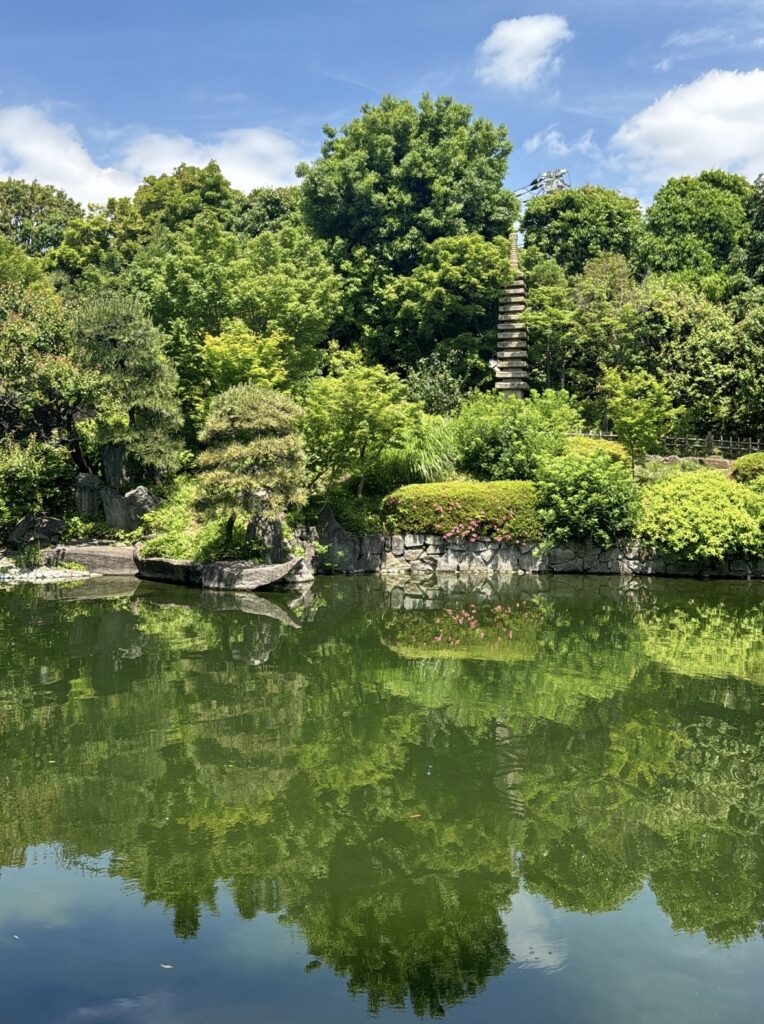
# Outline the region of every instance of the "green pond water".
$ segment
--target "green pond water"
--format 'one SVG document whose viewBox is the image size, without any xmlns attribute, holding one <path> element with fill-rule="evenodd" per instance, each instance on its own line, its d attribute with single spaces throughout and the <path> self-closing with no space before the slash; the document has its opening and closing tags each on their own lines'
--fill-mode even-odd
<svg viewBox="0 0 764 1024">
<path fill-rule="evenodd" d="M 125 580 L 0 591 L 0 1023 L 5 1024 L 253 1024 L 445 1018 L 458 1022 L 749 1024 L 764 1015 L 764 585 L 522 577 L 499 584 L 446 582 L 439 588 L 398 587 L 379 579 L 320 579 L 306 596 L 218 595 Z"/>
</svg>

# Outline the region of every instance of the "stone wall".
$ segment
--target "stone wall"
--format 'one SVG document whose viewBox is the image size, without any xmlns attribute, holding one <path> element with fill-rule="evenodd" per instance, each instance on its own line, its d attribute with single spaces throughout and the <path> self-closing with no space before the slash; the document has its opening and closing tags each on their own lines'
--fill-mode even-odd
<svg viewBox="0 0 764 1024">
<path fill-rule="evenodd" d="M 323 553 L 316 556 L 315 567 L 318 573 L 333 572 L 355 574 L 374 572 L 383 574 L 480 573 L 488 575 L 506 573 L 572 573 L 616 575 L 708 576 L 722 578 L 764 578 L 764 561 L 729 560 L 712 567 L 663 558 L 631 546 L 604 550 L 590 543 L 578 544 L 542 551 L 533 543 L 513 544 L 485 541 L 468 542 L 457 538 L 446 540 L 442 536 L 411 533 L 357 537 L 342 528 L 329 510 L 321 519 L 316 536 Z"/>
</svg>

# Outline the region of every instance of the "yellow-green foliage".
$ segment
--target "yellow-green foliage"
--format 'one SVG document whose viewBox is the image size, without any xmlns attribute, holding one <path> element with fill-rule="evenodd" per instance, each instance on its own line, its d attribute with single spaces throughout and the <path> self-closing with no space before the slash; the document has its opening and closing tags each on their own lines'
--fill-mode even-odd
<svg viewBox="0 0 764 1024">
<path fill-rule="evenodd" d="M 741 457 L 735 460 L 732 472 L 735 479 L 741 483 L 749 483 L 760 476 L 764 475 L 764 452 L 756 452 Z"/>
<path fill-rule="evenodd" d="M 630 457 L 624 446 L 619 442 L 582 435 L 577 435 L 567 439 L 565 449 L 567 454 L 582 455 L 588 456 L 597 452 L 608 456 L 615 462 L 620 462 L 626 465 L 630 465 Z"/>
<path fill-rule="evenodd" d="M 195 480 L 180 478 L 173 486 L 166 500 L 156 509 L 145 516 L 144 526 L 156 534 L 142 544 L 141 553 L 143 557 L 161 557 L 206 562 L 224 558 L 251 557 L 256 553 L 246 541 L 246 521 L 237 522 L 229 538 L 226 529 L 228 516 L 225 512 L 217 515 L 203 515 L 200 510 L 199 485 Z"/>
<path fill-rule="evenodd" d="M 641 540 L 656 550 L 691 561 L 713 561 L 736 555 L 758 556 L 764 554 L 764 496 L 716 471 L 703 470 L 696 473 L 673 476 L 644 489 L 638 531 Z"/>
<path fill-rule="evenodd" d="M 438 534 L 448 538 L 457 536 L 472 540 L 487 538 L 506 541 L 535 540 L 541 536 L 542 528 L 537 502 L 535 484 L 525 481 L 502 481 L 486 482 L 457 481 L 448 483 L 411 485 L 400 488 L 387 497 L 383 504 L 383 512 L 388 529 L 411 532 Z"/>
</svg>

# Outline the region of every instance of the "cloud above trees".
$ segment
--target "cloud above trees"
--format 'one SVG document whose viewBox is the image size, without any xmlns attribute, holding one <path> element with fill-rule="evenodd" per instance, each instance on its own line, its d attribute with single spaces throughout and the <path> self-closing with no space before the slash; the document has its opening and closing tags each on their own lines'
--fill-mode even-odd
<svg viewBox="0 0 764 1024">
<path fill-rule="evenodd" d="M 0 107 L 0 178 L 13 177 L 56 185 L 82 202 L 101 202 L 111 196 L 131 195 L 144 175 L 170 172 L 181 163 L 201 165 L 215 159 L 233 185 L 245 191 L 264 185 L 282 185 L 295 182 L 294 169 L 302 156 L 295 140 L 264 126 L 219 132 L 211 141 L 201 142 L 184 135 L 118 132 L 123 141 L 116 158 L 103 164 L 93 157 L 74 126 L 54 118 L 42 108 L 31 106 Z"/>
<path fill-rule="evenodd" d="M 674 175 L 695 174 L 704 169 L 715 168 L 737 171 L 752 179 L 764 171 L 764 70 L 756 69 L 748 72 L 712 70 L 693 81 L 667 91 L 653 103 L 624 121 L 611 139 L 610 154 L 631 178 L 643 183 L 657 184 Z"/>
<path fill-rule="evenodd" d="M 483 83 L 510 89 L 529 89 L 538 86 L 543 78 L 556 73 L 560 68 L 561 58 L 556 54 L 560 46 L 574 37 L 566 19 L 558 15 L 546 14 L 520 17 L 499 22 L 479 47 L 476 71 L 477 78 Z"/>
</svg>

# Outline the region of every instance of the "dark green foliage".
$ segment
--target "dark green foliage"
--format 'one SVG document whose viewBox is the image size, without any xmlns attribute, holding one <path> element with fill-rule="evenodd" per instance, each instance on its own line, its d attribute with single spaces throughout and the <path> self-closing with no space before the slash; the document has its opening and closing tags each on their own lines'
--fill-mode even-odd
<svg viewBox="0 0 764 1024">
<path fill-rule="evenodd" d="M 748 199 L 747 210 L 750 226 L 748 244 L 748 271 L 751 277 L 759 284 L 764 284 L 764 172 L 757 177 Z"/>
<path fill-rule="evenodd" d="M 510 542 L 539 539 L 542 533 L 542 521 L 539 511 L 536 487 L 528 481 L 495 481 L 488 483 L 454 481 L 443 484 L 408 485 L 393 492 L 383 502 L 383 513 L 386 525 L 391 531 L 438 534 L 447 538 L 460 537 L 470 540 L 482 538 Z"/>
<path fill-rule="evenodd" d="M 733 467 L 733 477 L 739 482 L 744 484 L 748 483 L 764 474 L 764 452 L 757 452 L 742 456 L 735 460 Z"/>
<path fill-rule="evenodd" d="M 502 187 L 511 148 L 505 128 L 472 116 L 471 108 L 444 96 L 434 100 L 425 94 L 418 105 L 386 95 L 377 106 L 365 104 L 361 115 L 340 129 L 326 128 L 321 157 L 314 164 L 301 166 L 303 207 L 307 223 L 320 237 L 341 239 L 350 251 L 355 245 L 372 249 L 382 245 L 386 262 L 395 273 L 404 271 L 422 244 L 443 236 L 479 231 L 489 237 L 506 232 L 518 207 L 515 198 Z"/>
<path fill-rule="evenodd" d="M 83 218 L 83 210 L 79 203 L 67 196 L 65 192 L 50 185 L 8 178 L 0 183 L 0 236 L 4 236 L 31 255 L 42 255 L 59 245 L 68 226 Z"/>
<path fill-rule="evenodd" d="M 426 412 L 432 414 L 448 414 L 458 409 L 465 396 L 465 381 L 459 376 L 457 366 L 458 358 L 455 352 L 443 352 L 436 350 L 427 357 L 418 360 L 413 369 L 409 371 L 406 381 L 406 385 L 410 400 L 421 403 Z"/>
<path fill-rule="evenodd" d="M 316 515 L 326 502 L 330 505 L 340 525 L 357 536 L 383 533 L 385 529 L 382 516 L 382 495 L 374 493 L 358 496 L 354 487 L 344 486 L 334 486 L 312 503 L 311 514 Z"/>
<path fill-rule="evenodd" d="M 74 470 L 67 449 L 59 443 L 43 441 L 31 436 L 22 442 L 5 437 L 0 440 L 0 542 L 15 524 L 29 513 L 43 513 L 57 515 L 67 512 L 73 500 L 73 486 Z"/>
<path fill-rule="evenodd" d="M 240 200 L 237 206 L 235 224 L 236 229 L 244 235 L 253 237 L 265 230 L 274 230 L 290 224 L 300 223 L 300 189 L 291 185 L 289 187 L 262 187 L 254 189 L 245 197 Z"/>
<path fill-rule="evenodd" d="M 346 281 L 345 297 L 335 336 L 351 344 L 360 340 L 371 357 L 396 364 L 413 362 L 429 353 L 438 341 L 455 338 L 467 331 L 475 344 L 475 325 L 494 327 L 490 320 L 497 295 L 496 272 L 477 273 L 480 262 L 500 252 L 490 247 L 490 240 L 506 234 L 517 212 L 517 201 L 503 186 L 510 146 L 505 128 L 473 116 L 470 108 L 444 96 L 434 100 L 425 94 L 418 106 L 386 95 L 377 106 L 364 105 L 361 115 L 340 129 L 327 128 L 320 159 L 298 169 L 302 177 L 302 208 L 306 223 L 315 234 L 328 240 L 333 262 Z M 468 235 L 477 236 L 472 242 L 456 240 Z M 451 312 L 444 318 L 437 301 Z M 485 325 L 480 311 L 488 304 Z"/>
<path fill-rule="evenodd" d="M 675 475 L 644 489 L 638 532 L 643 542 L 659 551 L 690 561 L 711 562 L 731 556 L 764 555 L 764 496 L 714 470 L 704 470 L 694 473 Z"/>
<path fill-rule="evenodd" d="M 643 225 L 638 200 L 598 186 L 586 186 L 579 188 L 558 191 L 529 201 L 522 221 L 526 246 L 536 247 L 546 256 L 554 259 L 569 274 L 579 274 L 589 260 L 604 253 L 619 253 L 634 265 L 638 261 L 643 235 Z"/>
<path fill-rule="evenodd" d="M 99 374 L 103 390 L 97 402 L 106 422 L 100 432 L 102 442 L 123 443 L 134 460 L 142 467 L 158 476 L 176 471 L 180 463 L 181 448 L 177 439 L 181 418 L 177 394 L 179 377 L 168 355 L 168 340 L 152 323 L 139 297 L 129 294 L 101 291 L 83 296 L 76 309 L 76 337 L 74 357 L 83 367 Z"/>
<path fill-rule="evenodd" d="M 547 535 L 551 542 L 563 544 L 569 541 L 591 540 L 602 547 L 607 547 L 631 534 L 636 524 L 639 507 L 639 489 L 629 469 L 609 452 L 596 451 L 571 453 L 542 459 L 537 472 L 538 498 Z"/>
<path fill-rule="evenodd" d="M 703 172 L 696 177 L 673 178 L 656 193 L 647 215 L 647 261 L 651 269 L 659 271 L 674 271 L 691 270 L 705 276 L 720 271 L 726 274 L 744 267 L 748 228 L 747 206 L 751 199 L 752 188 L 744 177 L 718 170 Z"/>
<path fill-rule="evenodd" d="M 472 396 L 461 408 L 455 426 L 458 466 L 478 479 L 533 479 L 541 456 L 562 453 L 568 436 L 583 429 L 583 422 L 570 396 L 565 392 L 546 391 L 542 394 L 532 392 L 527 400 L 505 399 L 495 392 Z"/>
</svg>

